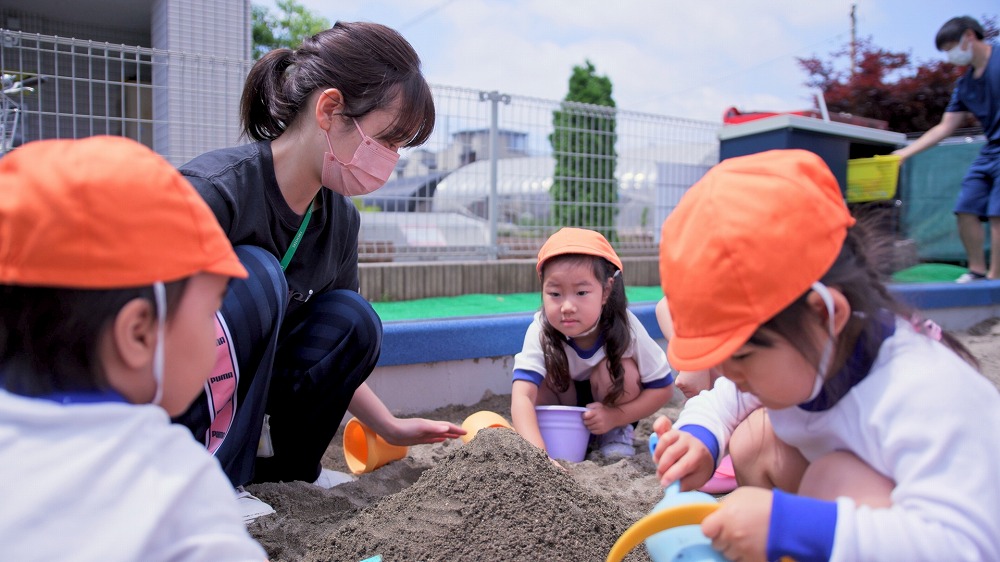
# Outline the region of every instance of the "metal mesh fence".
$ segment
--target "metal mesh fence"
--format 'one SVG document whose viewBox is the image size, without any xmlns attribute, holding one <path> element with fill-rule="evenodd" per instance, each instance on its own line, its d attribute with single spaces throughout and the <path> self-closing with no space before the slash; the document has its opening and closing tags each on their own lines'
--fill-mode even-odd
<svg viewBox="0 0 1000 562">
<path fill-rule="evenodd" d="M 660 224 L 682 195 L 718 158 L 718 124 L 610 108 L 444 86 L 432 86 L 438 116 L 435 129 L 427 144 L 404 152 L 393 178 L 382 189 L 354 201 L 362 211 L 360 250 L 363 261 L 532 258 L 545 238 L 561 226 L 583 226 L 606 233 L 623 256 L 655 254 Z M 0 152 L 33 139 L 74 138 L 102 134 L 127 136 L 148 145 L 177 166 L 202 152 L 239 143 L 238 96 L 252 62 L 10 31 L 0 29 L 0 69 L 7 76 L 1 116 L 10 138 Z M 18 81 L 31 87 L 12 88 Z"/>
</svg>

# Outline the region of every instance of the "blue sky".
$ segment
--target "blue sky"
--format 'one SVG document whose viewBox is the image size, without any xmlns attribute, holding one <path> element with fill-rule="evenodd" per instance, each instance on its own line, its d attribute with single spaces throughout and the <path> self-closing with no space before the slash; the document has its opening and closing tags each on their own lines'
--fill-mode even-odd
<svg viewBox="0 0 1000 562">
<path fill-rule="evenodd" d="M 311 11 L 331 21 L 375 21 L 399 30 L 414 46 L 422 60 L 429 83 L 558 100 L 565 95 L 571 68 L 588 59 L 613 82 L 615 100 L 621 109 L 720 122 L 724 110 L 733 105 L 742 110 L 789 110 L 813 107 L 797 57 L 824 57 L 848 44 L 851 36 L 850 6 L 856 5 L 857 37 L 871 37 L 878 47 L 910 53 L 918 62 L 942 57 L 934 48 L 934 36 L 943 22 L 956 15 L 1000 15 L 1000 1 L 991 0 L 702 0 L 681 2 L 673 0 L 392 0 L 298 0 Z M 274 10 L 274 0 L 251 0 Z"/>
</svg>

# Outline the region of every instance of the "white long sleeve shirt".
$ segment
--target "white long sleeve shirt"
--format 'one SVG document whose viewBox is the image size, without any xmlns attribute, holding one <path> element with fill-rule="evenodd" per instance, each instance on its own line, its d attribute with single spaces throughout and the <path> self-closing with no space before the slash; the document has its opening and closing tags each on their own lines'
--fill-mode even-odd
<svg viewBox="0 0 1000 562">
<path fill-rule="evenodd" d="M 249 535 L 239 513 L 233 489 L 216 460 L 181 426 L 171 424 L 165 410 L 153 405 L 135 405 L 117 401 L 63 404 L 44 399 L 25 398 L 0 390 L 0 560 L 37 561 L 63 560 L 108 562 L 116 560 L 263 561 L 267 554 Z"/>
<path fill-rule="evenodd" d="M 811 461 L 836 450 L 851 451 L 875 470 L 896 482 L 891 508 L 877 509 L 858 505 L 844 497 L 837 499 L 827 520 L 834 528 L 815 528 L 816 518 L 806 518 L 796 505 L 799 497 L 783 495 L 775 500 L 774 509 L 787 509 L 796 513 L 772 513 L 772 523 L 780 520 L 786 533 L 812 535 L 833 534 L 829 560 L 841 561 L 884 560 L 1000 560 L 1000 395 L 994 385 L 944 345 L 914 331 L 907 321 L 896 319 L 894 333 L 885 339 L 868 372 L 836 374 L 859 379 L 831 408 L 811 412 L 802 406 L 767 411 L 777 437 L 800 450 Z M 760 405 L 754 397 L 738 391 L 730 381 L 720 378 L 713 389 L 689 400 L 676 424 L 699 436 L 699 426 L 712 434 L 723 451 L 736 425 Z M 812 520 L 813 529 L 796 529 L 795 521 Z M 797 558 L 826 557 L 818 552 L 799 553 Z M 812 507 L 802 506 L 808 513 L 818 503 L 810 500 Z"/>
</svg>

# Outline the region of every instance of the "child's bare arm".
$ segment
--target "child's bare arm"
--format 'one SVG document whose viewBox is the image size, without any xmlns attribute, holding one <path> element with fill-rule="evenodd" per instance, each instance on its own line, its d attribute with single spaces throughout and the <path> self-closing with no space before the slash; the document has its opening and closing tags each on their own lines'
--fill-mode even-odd
<svg viewBox="0 0 1000 562">
<path fill-rule="evenodd" d="M 511 413 L 513 426 L 516 432 L 529 442 L 545 451 L 544 441 L 539 430 L 535 408 L 537 402 L 538 386 L 525 380 L 515 380 L 512 385 L 511 404 Z"/>
</svg>

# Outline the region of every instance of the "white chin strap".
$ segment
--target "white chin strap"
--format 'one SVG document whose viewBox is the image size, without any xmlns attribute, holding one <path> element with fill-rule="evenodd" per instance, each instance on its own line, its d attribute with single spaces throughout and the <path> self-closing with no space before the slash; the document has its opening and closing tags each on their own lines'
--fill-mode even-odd
<svg viewBox="0 0 1000 562">
<path fill-rule="evenodd" d="M 590 328 L 584 332 L 577 335 L 573 337 L 575 339 L 587 336 L 595 332 L 600 324 L 600 318 L 591 328 Z"/>
<path fill-rule="evenodd" d="M 833 299 L 827 287 L 819 281 L 812 284 L 811 289 L 820 295 L 827 309 L 828 323 L 827 321 L 828 338 L 824 347 L 820 360 L 813 389 L 807 401 L 812 401 L 820 394 L 825 380 L 834 349 L 834 306 Z"/>
<path fill-rule="evenodd" d="M 164 365 L 164 346 L 166 314 L 166 296 L 165 287 L 162 282 L 158 281 L 153 284 L 154 295 L 157 312 L 157 338 L 154 349 L 153 368 L 153 374 L 155 385 L 155 391 L 153 399 L 151 403 L 157 405 L 161 402 L 163 391 Z"/>
</svg>

